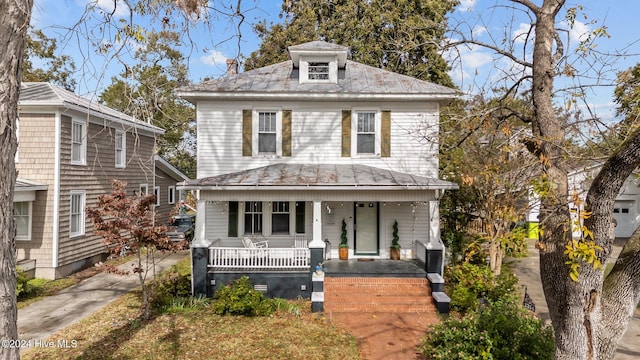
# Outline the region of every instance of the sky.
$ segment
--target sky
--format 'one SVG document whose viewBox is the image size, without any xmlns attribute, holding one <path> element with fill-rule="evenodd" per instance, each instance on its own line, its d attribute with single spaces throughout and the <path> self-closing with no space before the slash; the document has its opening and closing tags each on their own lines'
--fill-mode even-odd
<svg viewBox="0 0 640 360">
<path fill-rule="evenodd" d="M 92 97 L 110 84 L 111 78 L 122 71 L 123 65 L 116 60 L 106 61 L 86 39 L 87 33 L 94 43 L 103 44 L 114 37 L 112 29 L 98 24 L 105 13 L 112 13 L 115 20 L 127 19 L 128 9 L 121 0 L 111 0 L 36 0 L 31 24 L 36 28 L 41 29 L 49 36 L 59 39 L 59 51 L 73 57 L 78 68 L 76 93 L 85 96 Z M 232 3 L 236 5 L 238 1 L 208 0 L 222 12 L 210 14 L 212 20 L 208 23 L 191 19 L 189 38 L 194 46 L 187 46 L 183 51 L 188 55 L 190 79 L 196 83 L 207 77 L 215 78 L 224 75 L 226 59 L 247 56 L 259 47 L 259 40 L 252 30 L 252 25 L 260 21 L 280 22 L 281 0 L 241 0 L 241 11 L 245 16 L 238 33 L 239 18 L 224 15 L 236 9 L 225 9 L 221 4 Z M 566 23 L 560 24 L 566 31 L 562 31 L 566 45 L 572 52 L 586 33 L 604 25 L 610 37 L 599 39 L 597 50 L 603 52 L 623 51 L 632 55 L 615 57 L 615 62 L 608 66 L 601 82 L 605 84 L 612 84 L 616 73 L 640 62 L 640 31 L 634 31 L 640 8 L 640 0 L 583 0 L 574 25 L 571 29 Z M 513 5 L 505 0 L 461 0 L 461 4 L 450 17 L 450 25 L 464 24 L 456 27 L 484 42 L 506 38 L 515 39 L 514 54 L 522 55 L 528 50 L 523 50 L 521 38 L 530 27 L 530 20 L 519 5 Z M 477 46 L 469 47 L 459 47 L 457 51 L 446 54 L 452 66 L 450 74 L 457 86 L 465 93 L 478 94 L 489 83 L 498 80 L 514 64 L 496 56 L 490 51 Z M 587 103 L 599 118 L 613 118 L 615 109 L 612 96 L 613 86 L 593 87 Z M 557 78 L 556 88 L 572 85 L 569 78 Z M 570 57 L 566 60 L 579 69 L 590 65 L 585 62 L 576 62 Z M 89 18 L 81 18 L 86 9 L 95 5 L 96 9 Z M 132 61 L 125 51 L 120 57 L 125 63 Z M 140 24 L 158 23 L 158 20 L 145 20 Z M 452 41 L 460 39 L 456 34 L 450 34 Z M 128 44 L 132 53 L 138 44 Z M 177 22 L 179 18 L 175 14 L 169 16 Z M 560 103 L 568 103 L 567 98 L 559 99 Z M 567 2 L 568 8 L 579 4 Z M 581 108 L 585 104 L 575 104 Z M 542 0 L 533 0 L 539 4 Z"/>
</svg>

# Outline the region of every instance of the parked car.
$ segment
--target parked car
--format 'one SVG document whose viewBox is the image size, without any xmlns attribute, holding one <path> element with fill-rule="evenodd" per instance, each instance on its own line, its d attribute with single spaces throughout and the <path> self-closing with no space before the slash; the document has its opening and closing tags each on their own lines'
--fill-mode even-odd
<svg viewBox="0 0 640 360">
<path fill-rule="evenodd" d="M 196 214 L 181 214 L 172 217 L 172 221 L 170 225 L 167 230 L 167 235 L 172 241 L 177 242 L 185 241 L 189 243 L 193 240 L 194 236 L 195 228 L 195 222 Z"/>
</svg>

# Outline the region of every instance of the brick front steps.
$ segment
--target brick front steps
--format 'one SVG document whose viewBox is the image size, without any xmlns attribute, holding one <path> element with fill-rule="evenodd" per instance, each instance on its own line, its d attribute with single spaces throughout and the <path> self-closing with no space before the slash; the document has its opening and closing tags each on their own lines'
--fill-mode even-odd
<svg viewBox="0 0 640 360">
<path fill-rule="evenodd" d="M 328 313 L 370 313 L 374 312 L 399 313 L 437 313 L 428 280 L 424 278 L 386 278 L 364 277 L 325 277 L 324 288 L 324 311 Z"/>
</svg>

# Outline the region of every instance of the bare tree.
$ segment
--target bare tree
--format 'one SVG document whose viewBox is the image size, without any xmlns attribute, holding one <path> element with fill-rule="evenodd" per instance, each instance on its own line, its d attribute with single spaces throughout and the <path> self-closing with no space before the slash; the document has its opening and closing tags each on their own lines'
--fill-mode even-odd
<svg viewBox="0 0 640 360">
<path fill-rule="evenodd" d="M 610 255 L 612 242 L 609 236 L 614 201 L 624 181 L 640 164 L 640 131 L 633 132 L 606 161 L 601 171 L 591 185 L 586 201 L 585 234 L 581 239 L 572 239 L 569 189 L 567 180 L 571 156 L 566 147 L 567 136 L 571 127 L 566 118 L 558 116 L 555 100 L 559 89 L 554 89 L 554 80 L 562 75 L 580 80 L 581 73 L 569 62 L 570 54 L 565 40 L 567 34 L 559 30 L 558 23 L 564 21 L 571 27 L 580 8 L 565 8 L 565 0 L 543 0 L 541 6 L 529 0 L 508 0 L 506 6 L 511 12 L 520 11 L 530 17 L 531 29 L 520 34 L 521 52 L 514 51 L 515 42 L 499 40 L 493 43 L 483 43 L 466 34 L 455 46 L 483 46 L 492 50 L 500 57 L 507 59 L 514 65 L 511 72 L 498 69 L 508 94 L 525 93 L 532 98 L 533 114 L 522 118 L 530 124 L 532 134 L 526 141 L 528 149 L 538 161 L 546 185 L 541 194 L 541 208 L 540 215 L 541 235 L 537 246 L 539 250 L 541 278 L 554 330 L 556 346 L 555 359 L 611 359 L 633 313 L 640 296 L 640 235 L 638 231 L 625 246 L 612 274 L 605 279 L 603 267 L 597 265 L 605 262 Z M 597 28 L 578 44 L 577 53 L 584 58 L 593 51 L 593 42 L 606 34 L 606 28 Z M 574 95 L 571 101 L 578 101 L 585 90 L 583 83 L 571 89 Z M 508 39 L 510 34 L 501 38 L 494 34 L 493 39 Z M 560 18 L 561 10 L 565 10 L 565 18 Z"/>
<path fill-rule="evenodd" d="M 15 155 L 17 148 L 16 128 L 18 113 L 17 108 L 21 76 L 21 70 L 25 40 L 34 0 L 0 0 L 0 6 L 3 10 L 0 15 L 0 43 L 4 49 L 0 58 L 0 124 L 0 180 L 0 315 L 0 337 L 3 341 L 0 351 L 0 359 L 19 359 L 19 350 L 17 346 L 5 346 L 5 340 L 9 340 L 8 345 L 12 345 L 11 340 L 18 340 L 17 323 L 16 288 L 15 227 L 13 216 L 13 195 L 16 178 Z"/>
</svg>

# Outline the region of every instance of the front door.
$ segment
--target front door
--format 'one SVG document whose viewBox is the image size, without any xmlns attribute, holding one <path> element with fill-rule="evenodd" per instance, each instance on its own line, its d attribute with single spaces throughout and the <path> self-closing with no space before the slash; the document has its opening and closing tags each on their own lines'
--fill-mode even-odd
<svg viewBox="0 0 640 360">
<path fill-rule="evenodd" d="M 378 255 L 378 204 L 374 202 L 355 203 L 355 221 L 354 225 L 355 253 L 357 255 Z"/>
</svg>

